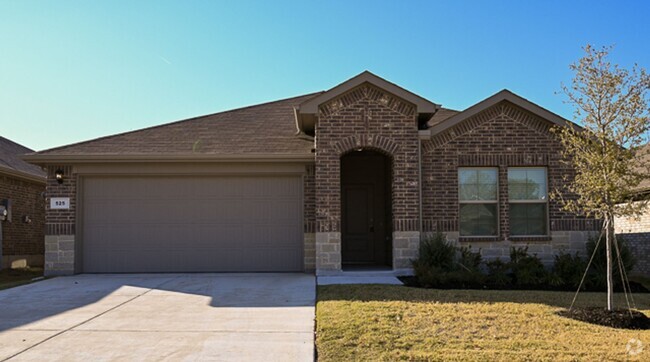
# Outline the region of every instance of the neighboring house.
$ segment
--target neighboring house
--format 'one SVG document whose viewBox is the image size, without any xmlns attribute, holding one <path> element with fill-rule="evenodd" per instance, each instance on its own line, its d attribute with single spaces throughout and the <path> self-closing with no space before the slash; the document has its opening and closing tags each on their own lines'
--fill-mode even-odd
<svg viewBox="0 0 650 362">
<path fill-rule="evenodd" d="M 637 217 L 619 218 L 615 218 L 615 227 L 617 236 L 622 237 L 636 259 L 636 264 L 632 272 L 650 277 L 650 203 L 646 208 L 642 215 Z M 639 202 L 646 200 L 650 197 L 650 179 L 645 179 L 639 186 L 634 195 L 635 202 Z M 646 163 L 650 162 L 650 143 L 638 150 L 638 156 L 644 158 Z"/>
<path fill-rule="evenodd" d="M 526 246 L 548 263 L 558 251 L 583 251 L 586 238 L 600 223 L 564 212 L 548 195 L 572 171 L 560 162 L 560 146 L 548 131 L 553 126 L 578 126 L 506 90 L 498 93 L 461 112 L 446 109 L 366 71 L 327 91 L 233 110 L 47 150 L 26 157 L 30 162 L 47 167 L 46 274 L 89 272 L 294 271 L 316 271 L 318 275 L 338 273 L 342 270 L 387 269 L 399 273 L 410 271 L 410 260 L 416 256 L 421 238 L 437 230 L 446 233 L 448 238 L 480 249 L 486 257 L 508 257 L 510 246 Z"/>
<path fill-rule="evenodd" d="M 40 167 L 24 162 L 21 158 L 25 154 L 35 152 L 0 136 L 0 209 L 6 210 L 6 217 L 0 216 L 0 269 L 11 267 L 36 266 L 42 266 L 44 258 L 44 228 L 45 212 L 44 197 L 46 176 L 44 171 Z"/>
</svg>

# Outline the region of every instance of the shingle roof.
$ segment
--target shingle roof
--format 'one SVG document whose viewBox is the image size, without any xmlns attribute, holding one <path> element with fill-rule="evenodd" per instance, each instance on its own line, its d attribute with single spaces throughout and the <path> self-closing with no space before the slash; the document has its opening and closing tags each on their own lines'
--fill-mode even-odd
<svg viewBox="0 0 650 362">
<path fill-rule="evenodd" d="M 296 97 L 237 109 L 189 119 L 69 145 L 38 152 L 38 155 L 183 155 L 193 154 L 204 155 L 287 154 L 310 154 L 313 147 L 313 141 L 297 136 L 294 112 L 293 107 L 321 93 L 313 93 Z"/>
<path fill-rule="evenodd" d="M 45 174 L 40 167 L 28 163 L 22 160 L 20 157 L 34 151 L 10 140 L 0 136 L 0 172 L 6 172 L 15 174 L 41 178 L 45 179 Z"/>
<path fill-rule="evenodd" d="M 441 107 L 427 123 L 429 127 L 432 127 L 457 114 L 461 112 L 460 111 L 444 108 Z"/>
</svg>

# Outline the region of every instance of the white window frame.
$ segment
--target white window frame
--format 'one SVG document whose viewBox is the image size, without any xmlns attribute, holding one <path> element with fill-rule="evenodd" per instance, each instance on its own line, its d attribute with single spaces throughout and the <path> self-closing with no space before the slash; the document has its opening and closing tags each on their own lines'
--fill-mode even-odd
<svg viewBox="0 0 650 362">
<path fill-rule="evenodd" d="M 493 167 L 481 166 L 479 167 L 463 166 L 457 168 L 457 182 L 458 216 L 458 228 L 459 236 L 463 238 L 498 238 L 500 234 L 500 221 L 499 192 L 499 167 Z M 461 235 L 460 218 L 460 209 L 462 204 L 496 204 L 496 233 L 493 235 Z M 496 193 L 495 200 L 461 200 L 461 193 L 460 170 L 492 170 L 496 171 Z"/>
<path fill-rule="evenodd" d="M 529 167 L 523 166 L 517 166 L 513 167 L 508 167 L 507 187 L 508 191 L 508 204 L 546 204 L 545 213 L 545 231 L 546 233 L 542 235 L 528 235 L 514 234 L 510 231 L 510 236 L 520 238 L 533 237 L 546 237 L 550 236 L 550 222 L 549 203 L 548 201 L 549 197 L 548 186 L 549 182 L 548 177 L 548 167 L 540 166 L 533 166 Z M 541 199 L 523 200 L 511 200 L 509 192 L 510 187 L 510 183 L 509 172 L 511 169 L 516 170 L 544 170 L 546 180 L 545 181 L 546 191 L 545 189 L 546 198 L 542 200 Z M 510 213 L 511 211 L 509 206 L 508 208 L 508 222 L 510 226 L 510 219 L 511 221 Z"/>
</svg>

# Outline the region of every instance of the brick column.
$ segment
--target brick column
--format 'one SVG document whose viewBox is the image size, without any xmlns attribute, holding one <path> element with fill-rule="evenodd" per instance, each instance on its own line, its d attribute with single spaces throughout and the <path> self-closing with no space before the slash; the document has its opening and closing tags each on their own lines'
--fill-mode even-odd
<svg viewBox="0 0 650 362">
<path fill-rule="evenodd" d="M 44 274 L 47 276 L 66 275 L 74 274 L 75 270 L 75 246 L 76 212 L 76 175 L 72 173 L 72 166 L 47 166 L 47 173 L 46 195 L 45 240 Z M 50 207 L 50 199 L 53 197 L 70 197 L 70 208 L 65 210 L 52 210 Z M 63 183 L 59 184 L 55 177 L 55 172 L 62 169 L 64 176 Z"/>
</svg>

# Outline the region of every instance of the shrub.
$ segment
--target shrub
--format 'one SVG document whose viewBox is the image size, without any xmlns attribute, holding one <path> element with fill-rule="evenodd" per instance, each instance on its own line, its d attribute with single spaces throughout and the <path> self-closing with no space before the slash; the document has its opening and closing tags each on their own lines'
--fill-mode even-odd
<svg viewBox="0 0 650 362">
<path fill-rule="evenodd" d="M 419 250 L 419 257 L 411 262 L 418 282 L 421 286 L 428 287 L 455 288 L 461 288 L 480 287 L 484 284 L 485 277 L 480 271 L 482 260 L 480 252 L 473 252 L 470 247 L 457 247 L 447 241 L 443 233 L 436 233 L 431 237 L 421 242 Z"/>
<path fill-rule="evenodd" d="M 442 279 L 441 277 L 444 272 L 440 268 L 427 266 L 423 264 L 414 262 L 413 267 L 416 279 L 419 286 L 426 288 L 431 288 L 440 286 Z"/>
<path fill-rule="evenodd" d="M 548 273 L 540 259 L 535 255 L 528 254 L 528 247 L 517 248 L 511 247 L 510 256 L 511 259 L 509 263 L 513 282 L 516 286 L 528 288 L 542 285 L 546 283 L 548 278 Z"/>
<path fill-rule="evenodd" d="M 482 257 L 479 249 L 476 253 L 471 250 L 471 246 L 467 247 L 461 247 L 457 249 L 459 253 L 457 262 L 460 268 L 468 272 L 477 273 L 481 272 Z"/>
<path fill-rule="evenodd" d="M 541 289 L 574 290 L 579 286 L 589 258 L 582 258 L 578 253 L 572 254 L 561 252 L 555 256 L 552 268 L 549 272 L 536 254 L 530 255 L 527 247 L 510 248 L 510 261 L 506 262 L 499 259 L 483 261 L 479 250 L 475 252 L 469 247 L 457 247 L 446 241 L 444 234 L 438 233 L 420 243 L 420 256 L 412 262 L 414 272 L 413 285 L 431 288 L 483 288 L 487 287 L 497 289 Z M 605 243 L 601 241 L 584 284 L 582 288 L 591 291 L 602 291 L 606 289 L 606 274 Z M 635 263 L 635 259 L 623 240 L 619 238 L 618 245 L 621 252 L 622 264 L 628 275 Z M 616 255 L 614 261 L 614 276 L 615 290 L 623 290 Z M 592 237 L 586 245 L 587 257 L 591 256 L 595 248 L 597 239 Z M 634 291 L 648 291 L 642 286 L 632 282 L 631 286 Z"/>
<path fill-rule="evenodd" d="M 487 270 L 487 282 L 491 287 L 500 288 L 506 287 L 512 283 L 512 279 L 509 272 L 510 270 L 508 263 L 503 262 L 501 259 L 497 258 L 496 259 L 489 261 L 485 263 Z"/>
<path fill-rule="evenodd" d="M 422 268 L 432 268 L 439 269 L 442 271 L 452 271 L 453 269 L 456 247 L 446 241 L 445 235 L 439 232 L 431 237 L 422 241 L 419 247 L 419 257 L 412 262 L 415 269 Z"/>
<path fill-rule="evenodd" d="M 606 274 L 606 247 L 605 236 L 603 235 L 591 265 L 589 275 L 589 280 L 590 286 L 596 289 L 601 289 L 606 288 L 607 283 Z M 621 255 L 622 265 L 628 275 L 636 263 L 635 259 L 622 237 L 617 237 L 617 243 Z M 615 247 L 612 251 L 613 263 L 613 277 L 615 286 L 621 287 L 621 278 L 619 268 L 619 263 Z M 593 254 L 598 240 L 598 236 L 591 236 L 586 244 L 587 254 L 590 258 Z"/>
<path fill-rule="evenodd" d="M 578 255 L 577 251 L 574 255 L 564 252 L 560 252 L 559 254 L 555 255 L 552 270 L 549 281 L 549 284 L 569 289 L 574 289 L 578 287 L 586 268 L 587 262 Z"/>
</svg>

